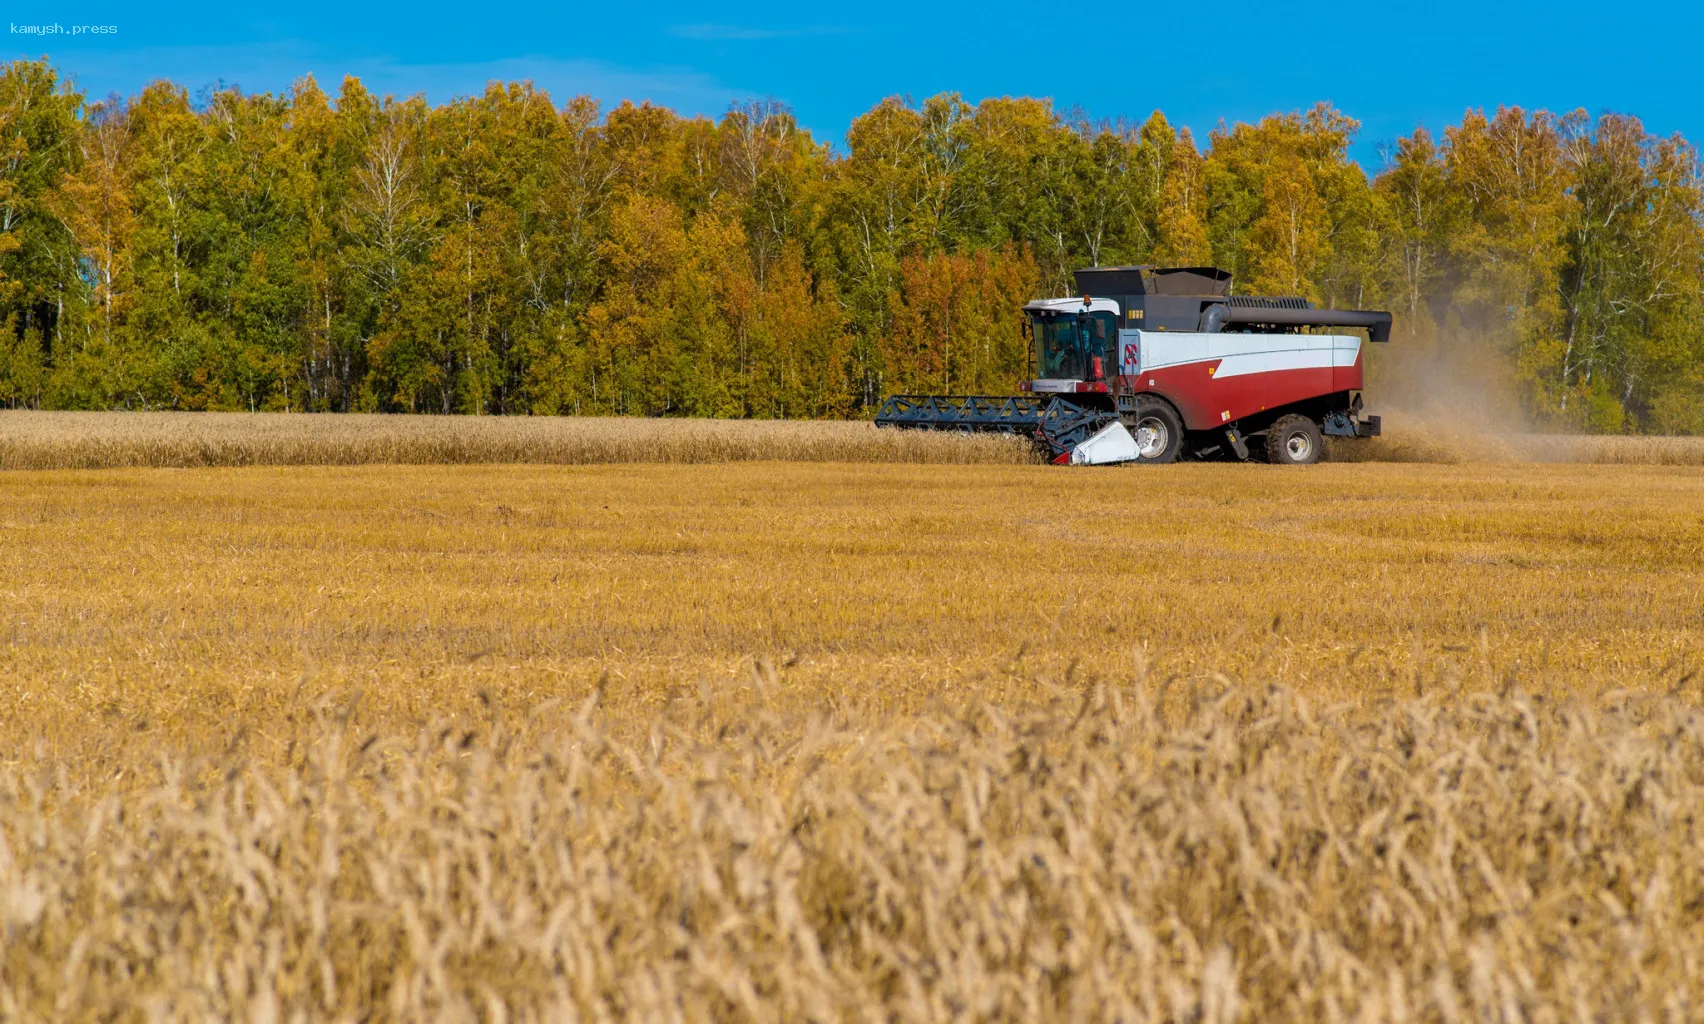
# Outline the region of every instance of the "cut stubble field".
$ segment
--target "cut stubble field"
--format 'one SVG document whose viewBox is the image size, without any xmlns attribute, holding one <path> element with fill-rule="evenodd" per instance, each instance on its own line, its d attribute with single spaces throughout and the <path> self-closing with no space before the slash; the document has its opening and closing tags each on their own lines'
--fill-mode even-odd
<svg viewBox="0 0 1704 1024">
<path fill-rule="evenodd" d="M 1670 465 L 1376 463 L 1066 471 L 972 448 L 934 465 L 772 461 L 583 465 L 387 465 L 20 471 L 0 474 L 0 1016 L 205 1015 L 551 1016 L 800 1019 L 993 1017 L 1446 1019 L 1500 1012 L 1690 1015 L 1704 961 L 1697 826 L 1704 818 L 1704 725 L 1694 709 L 1704 657 L 1704 468 Z"/>
<path fill-rule="evenodd" d="M 1297 473 L 1259 466 L 1180 466 L 1157 471 L 1071 471 L 1042 467 L 758 464 L 586 467 L 384 467 L 8 474 L 0 501 L 0 574 L 7 597 L 3 636 L 13 734 L 111 748 L 83 725 L 88 712 L 151 723 L 134 742 L 194 745 L 245 724 L 261 737 L 278 706 L 337 687 L 362 687 L 363 713 L 380 722 L 467 710 L 481 688 L 506 699 L 583 698 L 603 678 L 605 709 L 643 717 L 679 686 L 748 686 L 754 657 L 777 665 L 776 701 L 803 707 L 851 695 L 911 714 L 937 699 L 1002 693 L 1028 679 L 1128 675 L 1140 660 L 1157 678 L 1230 678 L 1295 685 L 1326 701 L 1408 696 L 1486 672 L 1585 694 L 1623 686 L 1670 688 L 1704 654 L 1704 470 L 1594 466 L 1328 465 Z"/>
</svg>

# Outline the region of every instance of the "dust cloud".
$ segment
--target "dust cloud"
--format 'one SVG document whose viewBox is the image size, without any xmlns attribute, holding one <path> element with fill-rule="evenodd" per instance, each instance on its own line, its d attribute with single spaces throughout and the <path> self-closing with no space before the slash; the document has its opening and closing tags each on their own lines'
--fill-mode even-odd
<svg viewBox="0 0 1704 1024">
<path fill-rule="evenodd" d="M 1588 435 L 1541 431 L 1524 415 L 1511 372 L 1513 342 L 1494 333 L 1457 328 L 1459 316 L 1443 316 L 1444 328 L 1427 326 L 1384 345 L 1367 347 L 1366 413 L 1382 416 L 1382 436 L 1367 440 L 1332 439 L 1329 452 L 1334 461 L 1444 463 L 1489 462 L 1704 465 L 1704 438 Z"/>
</svg>

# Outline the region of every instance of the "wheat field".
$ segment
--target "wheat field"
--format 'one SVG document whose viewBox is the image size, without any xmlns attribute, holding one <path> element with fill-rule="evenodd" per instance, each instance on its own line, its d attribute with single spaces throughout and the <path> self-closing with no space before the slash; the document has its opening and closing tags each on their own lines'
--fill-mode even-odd
<svg viewBox="0 0 1704 1024">
<path fill-rule="evenodd" d="M 1696 1019 L 1702 1010 L 1704 781 L 1704 468 L 1678 464 L 1459 461 L 1065 469 L 1025 464 L 1007 448 L 907 449 L 906 463 L 826 454 L 639 457 L 616 430 L 590 465 L 376 465 L 30 469 L 0 475 L 0 1019 L 1481 1020 Z"/>
<path fill-rule="evenodd" d="M 688 464 L 759 461 L 955 464 L 1031 464 L 1043 461 L 1028 442 L 1004 436 L 879 430 L 867 422 L 372 415 L 302 415 L 262 413 L 84 412 L 0 411 L 0 470 L 402 464 Z M 1704 438 L 1548 435 L 1496 429 L 1471 418 L 1436 413 L 1395 417 L 1382 438 L 1331 442 L 1331 458 L 1350 462 L 1558 462 L 1647 465 L 1704 465 Z"/>
<path fill-rule="evenodd" d="M 687 464 L 756 461 L 1021 464 L 1039 461 L 1030 443 L 1002 436 L 879 430 L 867 422 L 602 418 L 590 417 L 491 417 L 357 414 L 0 412 L 0 469 L 74 469 L 280 465 L 450 464 L 487 463 L 578 464 L 662 463 Z"/>
</svg>

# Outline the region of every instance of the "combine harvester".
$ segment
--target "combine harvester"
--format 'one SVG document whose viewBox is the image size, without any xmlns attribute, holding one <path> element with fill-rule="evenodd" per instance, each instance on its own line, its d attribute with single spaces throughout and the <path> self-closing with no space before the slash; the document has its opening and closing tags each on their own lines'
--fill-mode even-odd
<svg viewBox="0 0 1704 1024">
<path fill-rule="evenodd" d="M 1012 433 L 1036 438 L 1058 464 L 1169 463 L 1184 455 L 1250 458 L 1252 444 L 1272 463 L 1298 465 L 1316 463 L 1323 454 L 1323 436 L 1368 437 L 1380 434 L 1379 416 L 1362 416 L 1363 340 L 1352 333 L 1309 333 L 1318 328 L 1365 330 L 1370 342 L 1387 342 L 1393 320 L 1389 312 L 1317 309 L 1303 298 L 1231 295 L 1231 273 L 1214 268 L 1160 268 L 1141 266 L 1085 269 L 1074 273 L 1080 298 L 1035 300 L 1024 307 L 1036 373 L 1016 397 L 892 395 L 874 420 L 879 427 Z"/>
</svg>

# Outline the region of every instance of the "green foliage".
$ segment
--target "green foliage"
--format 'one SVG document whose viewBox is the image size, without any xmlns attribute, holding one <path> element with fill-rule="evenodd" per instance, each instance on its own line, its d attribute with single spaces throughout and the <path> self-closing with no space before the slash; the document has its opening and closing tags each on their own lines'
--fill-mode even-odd
<svg viewBox="0 0 1704 1024">
<path fill-rule="evenodd" d="M 0 406 L 12 408 L 31 408 L 40 406 L 46 374 L 39 329 L 34 327 L 18 332 L 12 322 L 0 326 Z"/>
<path fill-rule="evenodd" d="M 0 401 L 8 406 L 796 417 L 865 415 L 890 390 L 1010 391 L 1028 366 L 1015 311 L 1026 297 L 1069 292 L 1072 269 L 1090 264 L 1218 264 L 1235 272 L 1239 292 L 1292 294 L 1335 305 L 1395 309 L 1400 350 L 1418 355 L 1416 385 L 1448 388 L 1450 379 L 1505 379 L 1535 422 L 1598 431 L 1704 431 L 1704 175 L 1689 143 L 1652 137 L 1630 116 L 1470 111 L 1438 139 L 1423 129 L 1397 142 L 1372 179 L 1346 156 L 1358 124 L 1326 105 L 1215 130 L 1205 151 L 1156 111 L 1144 123 L 1084 123 L 1035 98 L 884 100 L 853 122 L 844 156 L 815 140 L 776 102 L 738 104 L 716 121 L 626 102 L 607 111 L 586 96 L 559 107 L 528 83 L 500 85 L 441 106 L 374 95 L 350 78 L 330 97 L 309 77 L 281 96 L 222 91 L 196 105 L 181 87 L 159 82 L 129 100 L 88 104 L 42 61 L 0 65 Z"/>
</svg>

